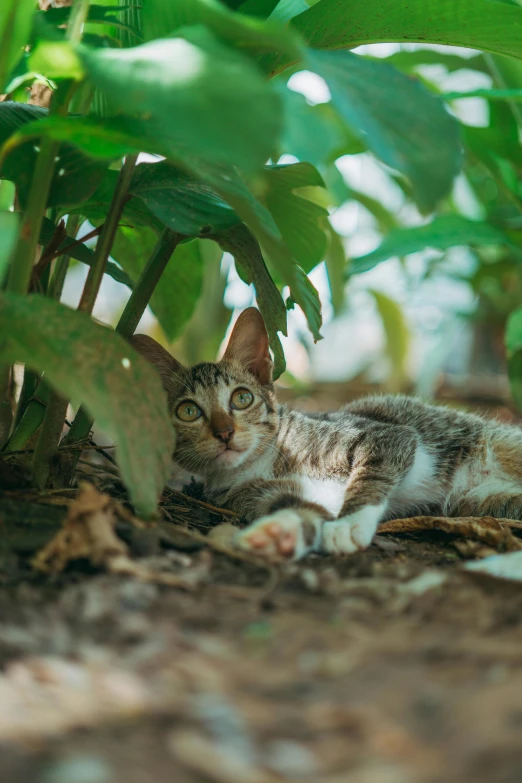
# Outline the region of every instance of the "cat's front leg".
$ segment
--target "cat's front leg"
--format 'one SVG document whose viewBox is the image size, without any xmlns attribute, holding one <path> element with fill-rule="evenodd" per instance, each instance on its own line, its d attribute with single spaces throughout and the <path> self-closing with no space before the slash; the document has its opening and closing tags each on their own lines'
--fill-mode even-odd
<svg viewBox="0 0 522 783">
<path fill-rule="evenodd" d="M 275 479 L 248 481 L 228 493 L 221 501 L 243 517 L 252 520 L 251 524 L 236 535 L 235 545 L 242 549 L 273 560 L 296 560 L 311 552 L 320 549 L 322 523 L 333 518 L 321 505 L 306 501 L 302 496 L 299 483 L 291 479 Z"/>
<path fill-rule="evenodd" d="M 379 522 L 384 518 L 392 492 L 404 480 L 414 463 L 419 437 L 408 427 L 388 426 L 379 424 L 368 431 L 367 437 L 361 441 L 353 455 L 353 462 L 344 502 L 337 520 L 325 524 L 322 532 L 321 551 L 333 554 L 350 554 L 369 547 L 377 530 Z"/>
</svg>

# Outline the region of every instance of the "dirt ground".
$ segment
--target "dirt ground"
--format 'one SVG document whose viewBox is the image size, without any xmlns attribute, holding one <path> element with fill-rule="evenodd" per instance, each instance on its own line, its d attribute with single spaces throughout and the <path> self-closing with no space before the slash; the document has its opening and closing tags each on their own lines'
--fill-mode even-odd
<svg viewBox="0 0 522 783">
<path fill-rule="evenodd" d="M 222 552 L 217 537 L 208 548 L 201 537 L 227 519 L 195 501 L 168 492 L 164 499 L 165 518 L 161 530 L 134 530 L 122 523 L 116 529 L 134 556 L 142 555 L 148 567 L 178 580 L 177 587 L 105 572 L 82 559 L 70 564 L 64 573 L 54 576 L 39 575 L 29 564 L 36 546 L 51 536 L 72 497 L 28 497 L 12 492 L 0 497 L 0 519 L 5 533 L 0 554 L 0 781 L 6 783 L 274 783 L 281 781 L 333 783 L 518 783 L 522 780 L 522 590 L 520 585 L 474 574 L 463 568 L 467 557 L 485 553 L 477 545 L 444 533 L 380 534 L 369 551 L 339 559 L 311 555 L 301 564 L 274 568 Z"/>
</svg>

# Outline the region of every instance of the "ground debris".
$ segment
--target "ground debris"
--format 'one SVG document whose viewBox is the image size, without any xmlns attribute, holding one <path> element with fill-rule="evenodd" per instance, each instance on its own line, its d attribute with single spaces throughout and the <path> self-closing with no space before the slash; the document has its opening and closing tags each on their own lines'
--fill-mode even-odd
<svg viewBox="0 0 522 783">
<path fill-rule="evenodd" d="M 72 560 L 87 559 L 96 567 L 101 567 L 114 574 L 132 576 L 141 581 L 159 583 L 188 590 L 196 589 L 207 578 L 210 567 L 210 555 L 203 553 L 198 568 L 188 568 L 181 574 L 172 573 L 169 568 L 173 558 L 154 557 L 138 562 L 131 558 L 128 546 L 116 533 L 116 527 L 119 520 L 130 522 L 140 528 L 145 528 L 144 523 L 134 517 L 120 502 L 97 490 L 92 484 L 82 483 L 77 497 L 70 505 L 63 526 L 48 544 L 33 559 L 34 568 L 45 573 L 61 573 Z"/>
<path fill-rule="evenodd" d="M 508 519 L 498 519 L 491 517 L 456 517 L 434 516 L 418 516 L 409 518 L 391 520 L 383 523 L 379 527 L 379 534 L 407 534 L 421 531 L 438 530 L 453 535 L 480 541 L 498 551 L 505 552 L 511 552 L 522 550 L 522 542 L 513 535 L 512 529 L 521 529 L 522 525 L 519 521 Z"/>
<path fill-rule="evenodd" d="M 486 558 L 480 561 L 466 564 L 465 568 L 471 572 L 514 582 L 522 582 L 522 551 L 518 551 L 500 555 L 494 555 Z"/>
</svg>

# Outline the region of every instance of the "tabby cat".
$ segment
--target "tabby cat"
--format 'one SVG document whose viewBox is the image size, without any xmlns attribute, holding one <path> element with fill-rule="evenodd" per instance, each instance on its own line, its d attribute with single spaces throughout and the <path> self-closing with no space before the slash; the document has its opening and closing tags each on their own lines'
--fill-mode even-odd
<svg viewBox="0 0 522 783">
<path fill-rule="evenodd" d="M 274 393 L 268 337 L 260 311 L 250 307 L 239 316 L 221 361 L 185 368 L 151 338 L 140 334 L 131 339 L 135 348 L 157 368 L 164 384 L 177 438 L 173 461 L 204 478 L 207 499 L 236 512 L 250 523 L 236 538 L 237 546 L 272 558 L 297 559 L 312 551 L 348 554 L 369 546 L 381 520 L 420 514 L 509 517 L 522 520 L 522 432 L 517 428 L 485 420 L 477 416 L 427 404 L 404 396 L 367 397 L 334 412 L 310 415 L 278 404 Z"/>
</svg>

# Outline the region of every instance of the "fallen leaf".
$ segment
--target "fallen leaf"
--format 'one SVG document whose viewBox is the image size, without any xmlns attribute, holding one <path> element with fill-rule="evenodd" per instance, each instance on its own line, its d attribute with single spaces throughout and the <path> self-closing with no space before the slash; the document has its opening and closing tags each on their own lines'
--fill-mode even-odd
<svg viewBox="0 0 522 783">
<path fill-rule="evenodd" d="M 522 550 L 522 542 L 513 535 L 511 528 L 519 529 L 521 525 L 519 521 L 508 519 L 498 519 L 491 517 L 457 517 L 431 516 L 418 516 L 416 517 L 392 520 L 382 523 L 379 527 L 379 534 L 390 534 L 418 532 L 424 530 L 439 530 L 450 534 L 481 541 L 499 551 L 508 552 Z"/>
</svg>

